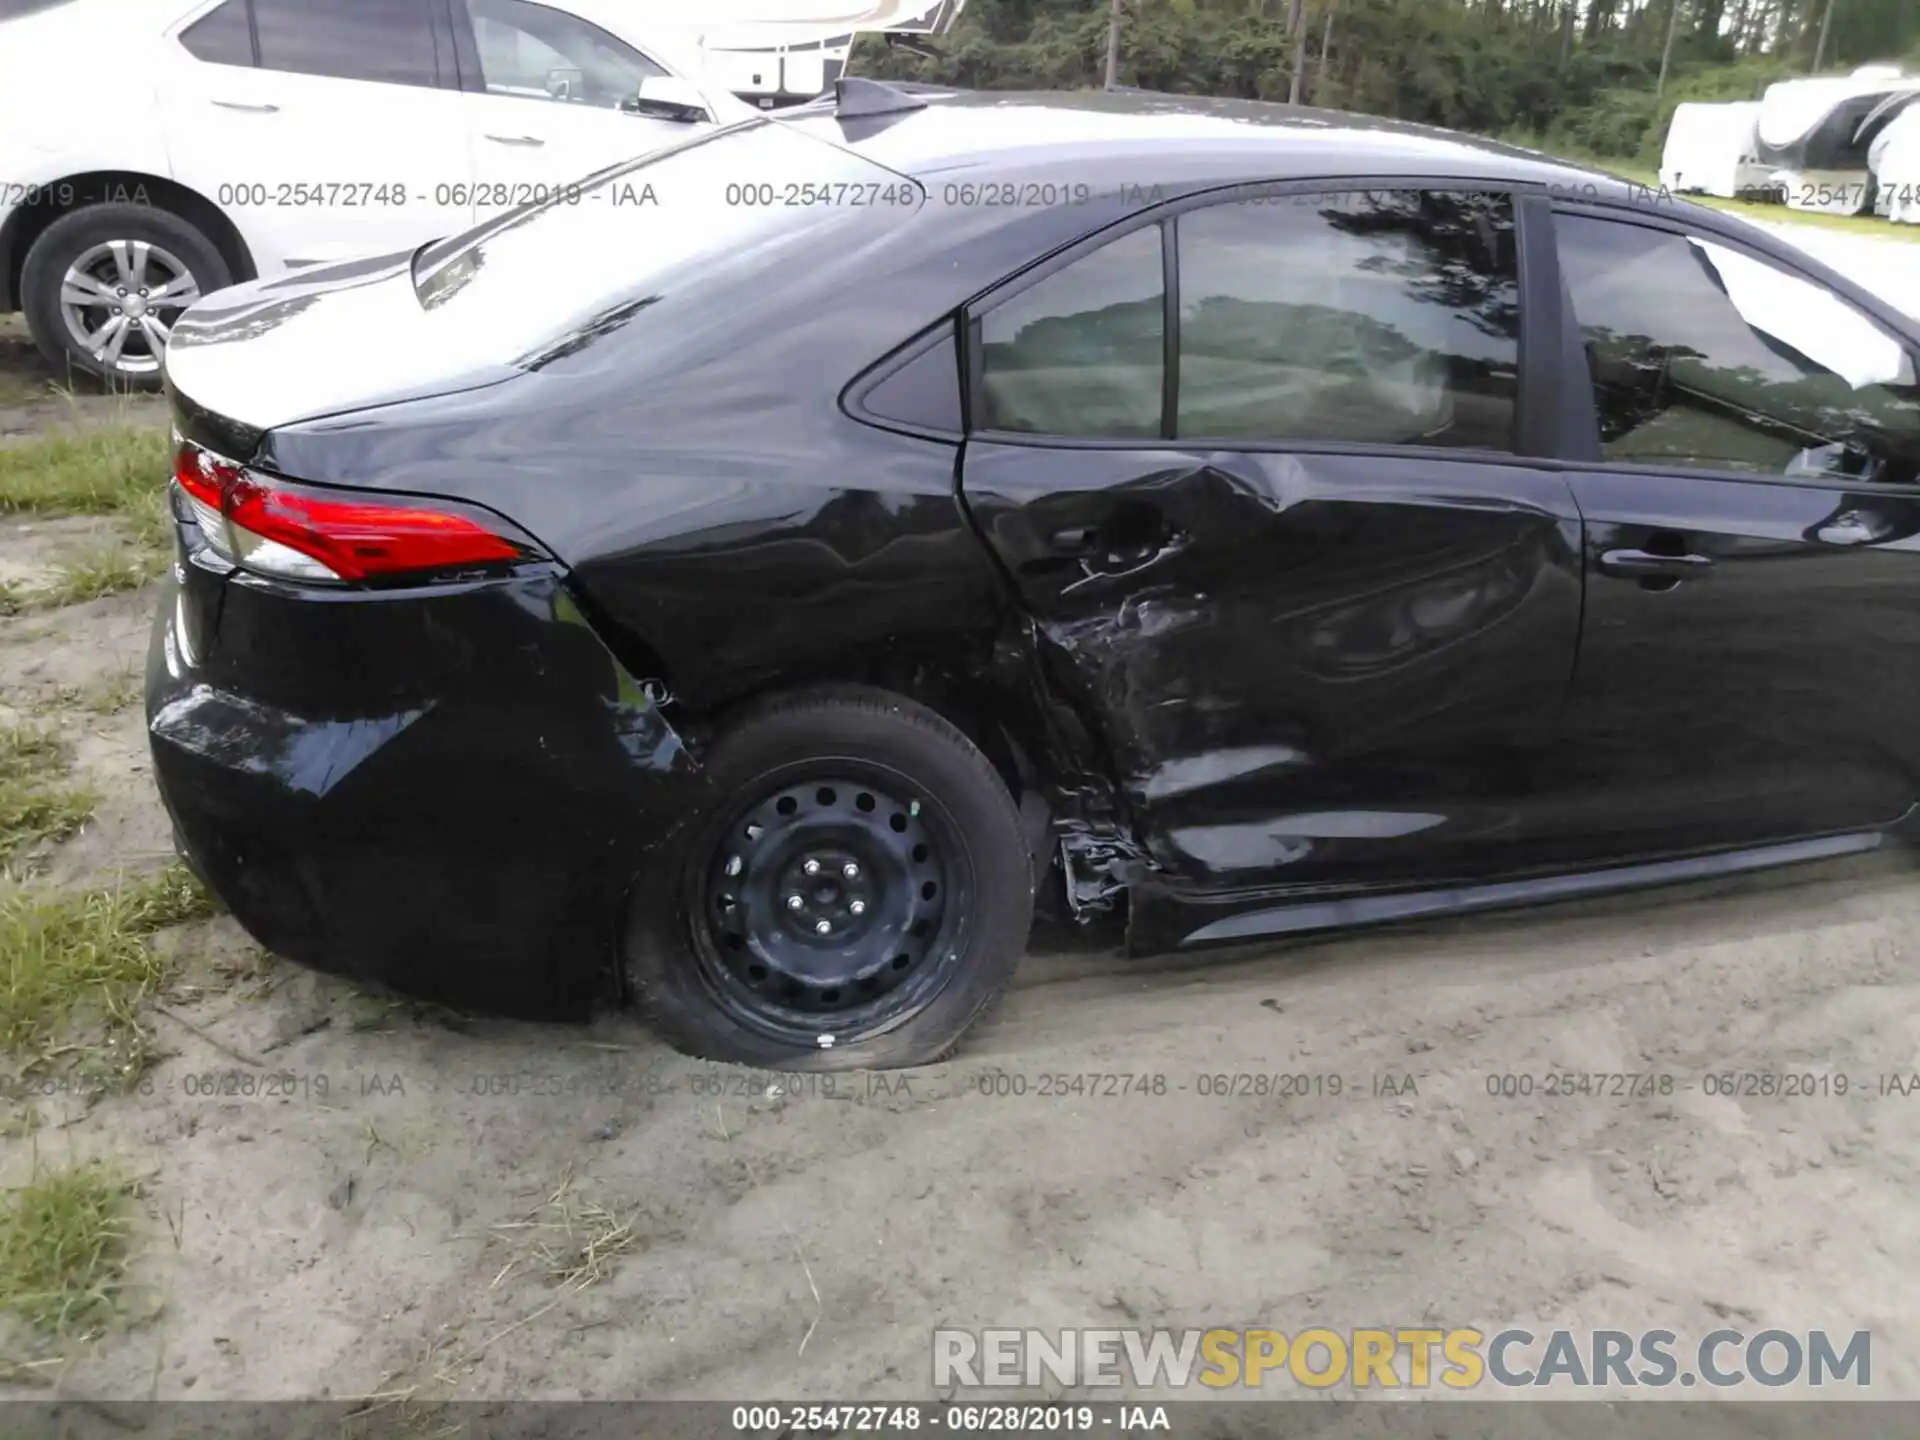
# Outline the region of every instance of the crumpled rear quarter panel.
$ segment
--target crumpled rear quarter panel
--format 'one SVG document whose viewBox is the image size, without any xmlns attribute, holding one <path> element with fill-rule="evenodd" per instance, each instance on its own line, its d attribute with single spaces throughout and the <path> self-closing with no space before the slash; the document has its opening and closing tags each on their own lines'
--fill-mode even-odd
<svg viewBox="0 0 1920 1440">
<path fill-rule="evenodd" d="M 408 593 L 294 591 L 187 558 L 167 583 L 148 657 L 148 718 L 157 783 L 191 862 L 257 941 L 287 958 L 445 1002 L 530 1015 L 580 1014 L 607 989 L 624 881 L 666 835 L 703 783 L 678 734 L 582 619 L 555 573 Z"/>
</svg>

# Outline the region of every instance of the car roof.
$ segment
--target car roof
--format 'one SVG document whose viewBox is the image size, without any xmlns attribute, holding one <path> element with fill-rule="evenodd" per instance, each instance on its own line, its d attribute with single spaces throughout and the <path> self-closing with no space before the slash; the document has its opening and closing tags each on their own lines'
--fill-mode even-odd
<svg viewBox="0 0 1920 1440">
<path fill-rule="evenodd" d="M 979 91 L 902 87 L 925 107 L 861 119 L 835 120 L 830 100 L 789 111 L 786 118 L 916 179 L 965 171 L 1013 174 L 1071 163 L 1092 183 L 1104 185 L 1161 184 L 1184 177 L 1306 179 L 1355 175 L 1446 177 L 1544 185 L 1602 199 L 1626 199 L 1633 184 L 1582 165 L 1504 143 L 1408 122 L 1270 102 L 1138 91 Z"/>
</svg>

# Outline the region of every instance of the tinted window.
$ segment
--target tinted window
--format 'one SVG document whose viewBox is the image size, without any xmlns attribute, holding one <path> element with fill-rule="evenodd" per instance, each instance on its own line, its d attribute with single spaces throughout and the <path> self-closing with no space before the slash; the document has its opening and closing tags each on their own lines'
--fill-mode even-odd
<svg viewBox="0 0 1920 1440">
<path fill-rule="evenodd" d="M 982 317 L 984 390 L 981 423 L 991 429 L 1093 437 L 1155 436 L 1161 432 L 1164 362 L 1164 282 L 1160 229 L 1152 226 L 1132 232 L 1043 279 Z"/>
<path fill-rule="evenodd" d="M 557 100 L 613 108 L 636 97 L 643 79 L 665 74 L 662 68 L 598 28 L 574 16 L 523 0 L 468 0 L 484 84 L 489 93 Z"/>
<path fill-rule="evenodd" d="M 1180 319 L 1177 436 L 1511 448 L 1517 388 L 1519 301 L 1512 213 L 1505 197 L 1447 193 L 1359 191 L 1257 198 L 1191 212 L 1178 219 Z"/>
<path fill-rule="evenodd" d="M 958 433 L 962 427 L 960 375 L 954 330 L 950 321 L 939 326 L 931 342 L 903 363 L 890 356 L 889 362 L 895 366 L 857 400 L 857 409 L 867 416 L 949 434 Z M 914 344 L 897 351 L 895 356 L 913 351 Z"/>
<path fill-rule="evenodd" d="M 341 78 L 429 86 L 437 82 L 433 35 L 425 0 L 254 0 L 261 66 L 269 69 Z"/>
<path fill-rule="evenodd" d="M 191 54 L 206 62 L 248 67 L 254 63 L 246 0 L 227 0 L 224 4 L 198 19 L 181 33 L 180 41 Z"/>
<path fill-rule="evenodd" d="M 1602 455 L 1625 462 L 1913 483 L 1920 474 L 1920 396 L 1912 353 L 1871 319 L 1821 286 L 1715 241 L 1578 215 L 1557 218 L 1562 268 L 1583 333 L 1598 408 Z"/>
</svg>

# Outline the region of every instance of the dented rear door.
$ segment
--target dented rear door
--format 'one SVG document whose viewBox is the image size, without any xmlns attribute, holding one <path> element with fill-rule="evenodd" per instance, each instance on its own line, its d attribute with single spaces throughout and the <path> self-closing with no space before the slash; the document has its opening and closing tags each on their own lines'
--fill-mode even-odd
<svg viewBox="0 0 1920 1440">
<path fill-rule="evenodd" d="M 970 512 L 1045 637 L 1045 661 L 1104 734 L 1141 838 L 1161 865 L 1201 886 L 1248 889 L 1483 876 L 1577 855 L 1538 779 L 1559 732 L 1581 618 L 1580 518 L 1564 478 L 1524 454 L 1551 448 L 1551 429 L 1523 412 L 1546 401 L 1523 362 L 1519 226 L 1511 196 L 1369 183 L 1337 191 L 1274 189 L 1185 210 L 1070 253 L 990 299 L 970 321 L 970 423 L 961 483 Z M 1557 345 L 1551 323 L 1530 340 Z"/>
</svg>

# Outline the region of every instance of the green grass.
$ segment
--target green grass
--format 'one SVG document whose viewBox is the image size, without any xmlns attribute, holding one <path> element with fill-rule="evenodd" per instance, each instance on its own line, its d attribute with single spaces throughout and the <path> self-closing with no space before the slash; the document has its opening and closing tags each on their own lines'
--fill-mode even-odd
<svg viewBox="0 0 1920 1440">
<path fill-rule="evenodd" d="M 0 586 L 0 616 L 36 614 L 136 590 L 165 572 L 165 552 L 141 543 L 134 545 L 113 544 L 94 546 L 56 565 L 52 579 L 42 586 Z"/>
<path fill-rule="evenodd" d="M 63 567 L 51 586 L 37 590 L 12 590 L 0 597 L 0 614 L 67 603 L 133 588 L 153 577 L 156 557 L 164 554 L 171 540 L 166 488 L 171 466 L 168 433 L 163 427 L 117 423 L 66 428 L 22 444 L 0 447 L 0 515 L 109 516 L 119 519 L 127 530 L 133 549 L 99 550 Z"/>
<path fill-rule="evenodd" d="M 125 663 L 110 673 L 83 684 L 63 684 L 34 706 L 35 713 L 42 715 L 67 710 L 78 710 L 92 716 L 111 717 L 134 705 L 142 696 L 143 677 L 139 667 L 132 663 Z"/>
<path fill-rule="evenodd" d="M 41 1332 L 62 1336 L 92 1333 L 114 1312 L 124 1287 L 129 1255 L 131 1185 L 111 1169 L 98 1163 L 42 1172 L 0 1201 L 0 1307 L 17 1315 Z"/>
<path fill-rule="evenodd" d="M 0 1047 L 26 1059 L 44 1058 L 72 1023 L 84 1015 L 96 1016 L 107 1032 L 101 1052 L 114 1055 L 143 1033 L 135 1009 L 164 982 L 170 964 L 148 941 L 159 930 L 217 913 L 212 897 L 183 869 L 175 867 L 155 877 L 116 888 L 73 894 L 49 894 L 20 889 L 0 900 Z M 109 1066 L 119 1080 L 129 1079 L 139 1068 L 131 1064 Z"/>
<path fill-rule="evenodd" d="M 59 736 L 24 724 L 0 730 L 0 867 L 9 866 L 20 853 L 43 843 L 56 843 L 75 834 L 92 814 L 94 797 L 88 790 L 67 783 L 72 751 Z"/>
<path fill-rule="evenodd" d="M 20 614 L 79 603 L 138 588 L 160 572 L 171 537 L 165 486 L 170 473 L 169 436 L 163 428 L 120 423 L 66 428 L 22 444 L 0 447 L 0 516 L 110 516 L 127 531 L 128 544 L 98 546 L 59 566 L 51 582 L 39 587 L 0 586 L 0 615 Z"/>
<path fill-rule="evenodd" d="M 159 552 L 147 549 L 136 550 L 122 546 L 106 546 L 93 549 L 59 565 L 50 585 L 18 594 L 19 612 L 74 605 L 137 589 L 160 574 L 164 565 Z"/>
<path fill-rule="evenodd" d="M 97 679 L 83 688 L 78 700 L 80 708 L 93 715 L 104 717 L 115 715 L 139 703 L 143 696 L 144 678 L 138 667 L 129 665 L 109 675 Z"/>
<path fill-rule="evenodd" d="M 25 443 L 0 448 L 0 514 L 36 514 L 50 516 L 107 515 L 141 518 L 150 510 L 164 515 L 164 490 L 171 469 L 168 432 L 162 427 L 127 424 L 69 427 Z"/>
</svg>

